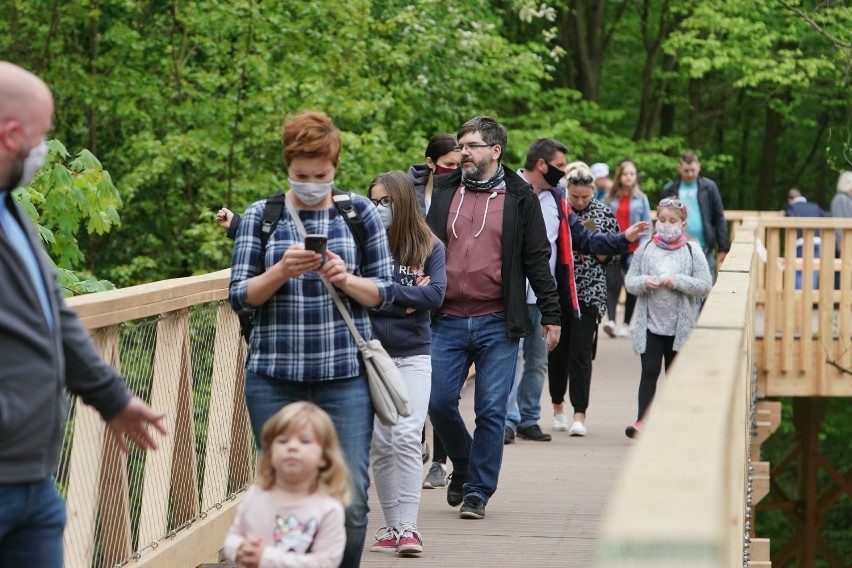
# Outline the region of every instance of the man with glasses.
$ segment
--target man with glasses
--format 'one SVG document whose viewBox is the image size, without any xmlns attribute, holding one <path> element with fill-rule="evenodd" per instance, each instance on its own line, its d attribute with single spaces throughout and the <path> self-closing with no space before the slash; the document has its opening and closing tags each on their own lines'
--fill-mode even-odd
<svg viewBox="0 0 852 568">
<path fill-rule="evenodd" d="M 483 116 L 468 120 L 457 132 L 462 168 L 435 179 L 432 202 L 426 221 L 447 247 L 447 288 L 444 303 L 433 321 L 432 357 L 441 364 L 433 366 L 429 416 L 455 466 L 446 496 L 450 506 L 462 505 L 459 516 L 464 519 L 483 519 L 486 504 L 495 491 L 502 460 L 506 406 L 516 369 L 519 339 L 530 334 L 533 328 L 527 309 L 525 279 L 529 280 L 542 315 L 540 340 L 546 340 L 548 349 L 554 349 L 560 338 L 560 307 L 549 263 L 550 247 L 539 203 L 528 182 L 500 163 L 508 141 L 506 129 L 492 118 Z M 459 412 L 459 396 L 471 364 L 476 366 L 474 401 L 477 424 L 471 437 Z M 602 254 L 619 252 L 628 248 L 626 238 L 612 235 L 602 246 Z M 588 233 L 578 237 L 588 246 Z"/>
<path fill-rule="evenodd" d="M 689 239 L 697 241 L 705 253 L 710 271 L 715 280 L 715 268 L 722 263 L 729 249 L 728 228 L 720 193 L 715 181 L 700 175 L 701 165 L 696 153 L 687 152 L 682 155 L 678 168 L 680 176 L 665 186 L 661 193 L 661 198 L 677 198 L 685 204 L 687 211 L 687 235 Z"/>
</svg>

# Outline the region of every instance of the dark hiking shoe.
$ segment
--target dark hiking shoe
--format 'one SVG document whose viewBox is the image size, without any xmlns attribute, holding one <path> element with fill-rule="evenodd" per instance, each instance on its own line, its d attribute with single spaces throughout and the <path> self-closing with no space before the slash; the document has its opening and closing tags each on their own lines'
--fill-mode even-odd
<svg viewBox="0 0 852 568">
<path fill-rule="evenodd" d="M 515 443 L 515 433 L 510 426 L 504 426 L 504 445 L 512 444 Z"/>
<path fill-rule="evenodd" d="M 544 433 L 538 425 L 536 424 L 528 427 L 518 429 L 517 434 L 519 438 L 537 441 L 551 441 L 552 438 L 550 434 Z"/>
<path fill-rule="evenodd" d="M 480 497 L 474 496 L 465 497 L 460 510 L 460 518 L 465 519 L 484 519 L 486 503 Z"/>
<path fill-rule="evenodd" d="M 462 474 L 454 471 L 449 477 L 450 480 L 447 492 L 447 501 L 450 506 L 453 507 L 459 506 L 464 500 L 464 491 L 463 487 L 469 478 L 469 474 Z"/>
</svg>

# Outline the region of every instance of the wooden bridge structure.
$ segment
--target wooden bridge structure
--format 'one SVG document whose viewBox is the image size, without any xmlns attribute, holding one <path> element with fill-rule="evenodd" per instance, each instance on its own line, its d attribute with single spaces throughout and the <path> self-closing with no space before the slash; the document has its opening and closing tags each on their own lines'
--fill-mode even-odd
<svg viewBox="0 0 852 568">
<path fill-rule="evenodd" d="M 833 566 L 850 566 L 820 533 L 823 516 L 840 497 L 850 495 L 852 473 L 839 471 L 819 453 L 820 401 L 827 397 L 850 397 L 852 386 L 852 220 L 783 218 L 775 214 L 728 211 L 733 237 L 731 248 L 695 329 L 660 388 L 641 439 L 634 443 L 623 436 L 623 428 L 634 415 L 639 366 L 626 340 L 600 339 L 589 418 L 590 435 L 582 440 L 556 434 L 552 443 L 521 442 L 506 449 L 500 486 L 483 521 L 460 521 L 444 501 L 443 491 L 424 490 L 420 522 L 427 546 L 423 560 L 427 565 L 573 566 L 617 568 L 814 566 L 817 555 Z M 162 439 L 159 452 L 120 454 L 93 410 L 73 400 L 57 483 L 67 501 L 66 566 L 73 568 L 125 566 L 193 567 L 218 561 L 224 535 L 253 476 L 254 455 L 242 393 L 245 352 L 236 317 L 226 303 L 230 271 L 221 271 L 70 299 L 106 359 L 122 371 L 135 393 L 166 413 L 170 436 Z M 795 463 L 798 468 L 798 493 L 777 500 L 799 536 L 773 549 L 755 533 L 755 514 L 773 484 L 770 474 Z M 781 397 L 792 397 L 798 442 L 785 463 L 771 465 L 761 459 L 760 447 L 781 421 Z M 843 258 L 814 258 L 814 236 L 820 236 L 822 252 L 842 246 Z M 364 566 L 397 563 L 387 556 L 365 553 Z M 543 427 L 549 427 L 549 400 L 542 399 Z M 371 512 L 370 527 L 381 526 L 381 510 Z M 817 477 L 829 478 L 831 487 L 822 491 Z"/>
</svg>

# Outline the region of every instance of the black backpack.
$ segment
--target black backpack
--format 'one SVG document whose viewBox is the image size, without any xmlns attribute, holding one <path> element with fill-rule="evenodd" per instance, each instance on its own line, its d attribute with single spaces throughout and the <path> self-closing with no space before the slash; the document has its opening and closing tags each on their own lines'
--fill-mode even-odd
<svg viewBox="0 0 852 568">
<path fill-rule="evenodd" d="M 366 229 L 363 219 L 354 204 L 349 193 L 335 188 L 332 191 L 332 199 L 340 214 L 344 219 L 353 235 L 358 249 L 363 257 L 367 239 Z M 265 250 L 269 239 L 281 218 L 285 205 L 285 195 L 282 191 L 267 198 L 262 219 L 260 239 L 261 243 L 261 253 L 259 259 L 259 272 L 263 272 L 264 266 Z M 254 320 L 254 312 L 239 315 L 241 333 L 247 343 L 253 328 Z"/>
</svg>

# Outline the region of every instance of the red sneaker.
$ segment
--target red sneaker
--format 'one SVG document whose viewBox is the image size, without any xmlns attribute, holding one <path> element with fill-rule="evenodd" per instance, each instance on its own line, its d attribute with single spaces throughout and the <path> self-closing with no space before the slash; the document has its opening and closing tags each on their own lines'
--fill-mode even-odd
<svg viewBox="0 0 852 568">
<path fill-rule="evenodd" d="M 376 531 L 376 541 L 371 545 L 370 550 L 376 552 L 394 552 L 396 551 L 399 538 L 399 533 L 395 527 L 382 527 Z"/>
<path fill-rule="evenodd" d="M 627 427 L 625 431 L 626 436 L 632 439 L 638 439 L 640 434 L 643 427 L 643 421 L 636 421 L 635 423 Z"/>
<path fill-rule="evenodd" d="M 396 549 L 397 553 L 405 555 L 412 554 L 420 554 L 423 550 L 423 543 L 422 538 L 417 530 L 415 525 L 405 524 L 400 529 L 400 534 Z"/>
</svg>

